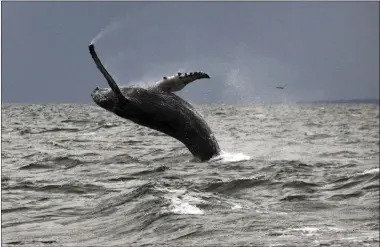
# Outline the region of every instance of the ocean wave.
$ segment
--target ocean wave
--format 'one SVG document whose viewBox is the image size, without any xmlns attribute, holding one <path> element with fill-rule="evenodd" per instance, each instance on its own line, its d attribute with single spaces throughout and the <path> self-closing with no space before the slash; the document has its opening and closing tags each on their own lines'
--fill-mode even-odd
<svg viewBox="0 0 380 247">
<path fill-rule="evenodd" d="M 316 246 L 320 245 L 353 246 L 378 246 L 379 171 L 378 166 L 378 123 L 369 123 L 379 108 L 368 110 L 363 106 L 330 107 L 292 106 L 285 113 L 283 106 L 258 105 L 241 107 L 200 106 L 218 141 L 230 147 L 234 152 L 223 151 L 220 156 L 206 162 L 197 162 L 181 142 L 106 113 L 98 107 L 90 105 L 40 105 L 36 106 L 14 106 L 3 108 L 2 137 L 2 173 L 3 243 L 8 246 L 78 246 L 144 246 L 161 245 L 186 246 L 275 246 Z M 363 117 L 354 118 L 346 112 L 348 108 L 358 108 Z M 303 136 L 306 131 L 312 136 Z M 365 129 L 357 130 L 364 125 Z"/>
<path fill-rule="evenodd" d="M 9 190 L 13 190 L 34 191 L 51 193 L 74 194 L 85 194 L 99 192 L 103 192 L 109 190 L 102 186 L 91 184 L 69 183 L 59 184 L 40 185 L 30 182 L 22 182 L 24 183 L 20 183 L 7 186 Z"/>
<path fill-rule="evenodd" d="M 42 161 L 37 161 L 21 167 L 18 169 L 23 170 L 46 169 L 70 169 L 75 167 L 79 165 L 85 164 L 87 162 L 78 159 L 72 158 L 69 156 L 58 156 L 56 157 L 47 157 L 41 160 Z"/>
<path fill-rule="evenodd" d="M 88 119 L 64 119 L 66 120 L 61 120 L 61 123 L 71 123 L 84 125 L 90 123 L 92 123 L 92 121 Z"/>
<path fill-rule="evenodd" d="M 205 191 L 211 192 L 226 193 L 232 193 L 239 190 L 249 188 L 266 185 L 271 182 L 270 180 L 254 179 L 237 179 L 233 180 L 224 182 L 217 182 L 209 183 L 202 189 Z"/>
<path fill-rule="evenodd" d="M 42 134 L 52 132 L 77 132 L 81 131 L 80 129 L 76 128 L 69 128 L 57 127 L 53 127 L 55 128 L 41 130 L 39 131 L 33 131 L 29 129 L 23 130 L 19 133 L 22 134 Z"/>
</svg>

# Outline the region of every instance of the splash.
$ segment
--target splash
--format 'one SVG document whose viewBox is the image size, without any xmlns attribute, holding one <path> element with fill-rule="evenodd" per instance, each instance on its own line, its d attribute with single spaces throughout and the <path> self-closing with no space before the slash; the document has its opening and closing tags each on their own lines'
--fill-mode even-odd
<svg viewBox="0 0 380 247">
<path fill-rule="evenodd" d="M 198 203 L 205 202 L 201 199 L 190 195 L 188 191 L 184 189 L 177 189 L 159 188 L 155 188 L 159 191 L 165 192 L 169 194 L 164 197 L 172 202 L 170 204 L 166 210 L 167 210 L 175 214 L 204 214 L 204 211 L 197 207 L 196 204 Z"/>
<path fill-rule="evenodd" d="M 291 93 L 292 87 L 291 87 L 286 90 L 279 90 L 274 88 L 280 84 L 283 85 L 287 84 L 294 85 L 298 79 L 299 69 L 291 64 L 278 58 L 261 54 L 253 51 L 251 47 L 243 43 L 233 47 L 230 53 L 230 58 L 227 69 L 222 72 L 225 79 L 225 87 L 222 93 L 225 99 L 231 99 L 235 103 L 239 104 L 256 103 L 277 102 L 286 103 L 293 102 Z"/>
<path fill-rule="evenodd" d="M 361 173 L 361 175 L 372 174 L 380 173 L 379 172 L 379 168 L 373 168 L 375 169 L 366 170 Z"/>
<path fill-rule="evenodd" d="M 222 150 L 221 154 L 215 157 L 210 160 L 212 162 L 214 161 L 224 163 L 236 162 L 249 160 L 252 158 L 242 153 L 230 153 L 223 151 Z"/>
<path fill-rule="evenodd" d="M 230 208 L 232 209 L 242 209 L 242 206 L 239 204 L 233 204 L 235 205 Z"/>
<path fill-rule="evenodd" d="M 170 211 L 176 214 L 204 214 L 204 212 L 200 209 L 195 206 L 190 204 L 188 200 L 177 198 L 172 198 L 171 201 Z"/>
</svg>

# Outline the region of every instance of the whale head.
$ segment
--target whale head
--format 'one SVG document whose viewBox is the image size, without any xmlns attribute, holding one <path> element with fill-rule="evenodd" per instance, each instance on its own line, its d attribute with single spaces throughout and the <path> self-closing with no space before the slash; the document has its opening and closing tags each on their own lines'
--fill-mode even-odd
<svg viewBox="0 0 380 247">
<path fill-rule="evenodd" d="M 107 109 L 105 110 L 113 111 L 113 110 L 116 104 L 117 106 L 118 100 L 118 99 L 113 91 L 109 88 L 99 88 L 97 87 L 92 91 L 91 96 L 92 98 L 95 103 L 102 108 Z"/>
</svg>

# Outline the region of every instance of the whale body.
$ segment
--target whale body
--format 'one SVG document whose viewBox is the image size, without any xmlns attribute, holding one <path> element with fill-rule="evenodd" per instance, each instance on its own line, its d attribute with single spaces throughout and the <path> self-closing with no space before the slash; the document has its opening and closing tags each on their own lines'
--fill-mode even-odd
<svg viewBox="0 0 380 247">
<path fill-rule="evenodd" d="M 202 161 L 206 161 L 220 153 L 220 147 L 215 137 L 207 123 L 191 104 L 187 102 L 172 92 L 165 84 L 159 83 L 153 86 L 145 88 L 135 86 L 119 87 L 100 61 L 95 51 L 94 45 L 92 43 L 89 47 L 90 53 L 97 67 L 103 75 L 111 88 L 95 88 L 91 94 L 93 101 L 99 106 L 115 114 L 120 117 L 127 119 L 135 123 L 155 130 L 163 133 L 176 139 L 184 144 L 192 154 L 195 157 Z M 199 73 L 193 79 L 210 78 L 198 72 Z M 187 79 L 189 77 L 181 77 Z M 186 84 L 190 82 L 186 81 Z"/>
</svg>

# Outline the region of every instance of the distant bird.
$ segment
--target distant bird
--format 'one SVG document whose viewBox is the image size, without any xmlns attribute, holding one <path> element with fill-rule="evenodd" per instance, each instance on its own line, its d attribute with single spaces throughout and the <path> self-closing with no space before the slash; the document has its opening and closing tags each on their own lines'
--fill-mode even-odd
<svg viewBox="0 0 380 247">
<path fill-rule="evenodd" d="M 280 89 L 284 89 L 287 85 L 286 83 L 285 85 L 281 87 L 282 86 L 278 86 L 275 88 Z"/>
</svg>

